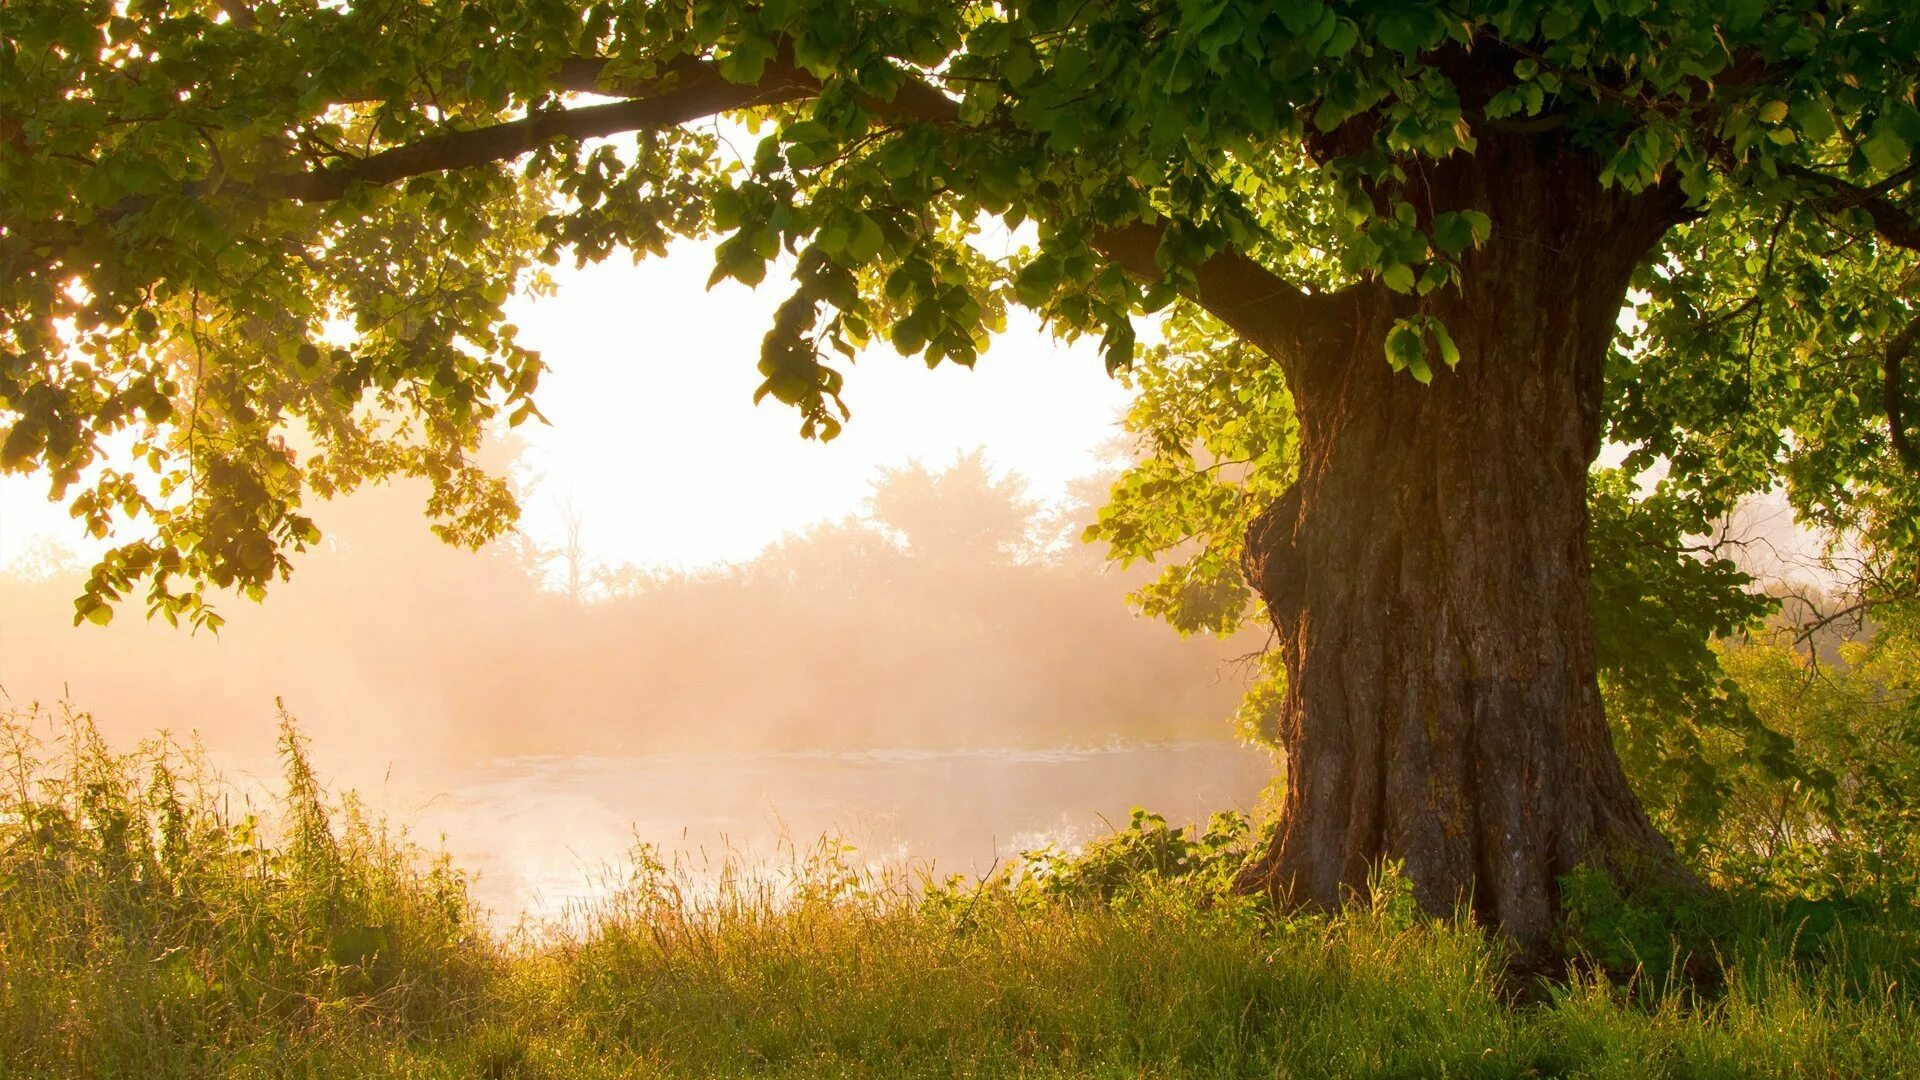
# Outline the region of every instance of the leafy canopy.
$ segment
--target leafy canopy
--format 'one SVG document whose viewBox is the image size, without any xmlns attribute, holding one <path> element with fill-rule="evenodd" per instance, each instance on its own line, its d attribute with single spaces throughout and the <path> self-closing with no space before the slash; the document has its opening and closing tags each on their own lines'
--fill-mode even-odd
<svg viewBox="0 0 1920 1080">
<path fill-rule="evenodd" d="M 540 358 L 518 345 L 501 305 L 557 261 L 659 253 L 674 237 L 720 236 L 714 277 L 757 283 L 784 257 L 793 282 L 759 357 L 763 393 L 798 408 L 805 433 L 830 438 L 846 418 L 841 360 L 879 339 L 930 363 L 974 363 L 1012 303 L 1038 311 L 1064 334 L 1097 334 L 1114 369 L 1135 361 L 1137 316 L 1172 308 L 1138 375 L 1151 451 L 1096 532 L 1124 555 L 1149 555 L 1198 537 L 1197 553 L 1142 598 L 1189 626 L 1225 629 L 1245 611 L 1233 548 L 1247 513 L 1288 481 L 1287 329 L 1333 290 L 1376 287 L 1422 299 L 1453 287 L 1493 222 L 1473 207 L 1416 206 L 1398 195 L 1409 173 L 1496 133 L 1566 140 L 1593 153 L 1614 186 L 1680 185 L 1696 213 L 1641 270 L 1609 378 L 1609 437 L 1631 448 L 1628 468 L 1668 461 L 1661 542 L 1671 548 L 1742 494 L 1783 482 L 1814 521 L 1856 529 L 1888 565 L 1910 561 L 1919 519 L 1901 408 L 1920 313 L 1914 295 L 1920 12 L 1907 0 L 1284 0 L 1012 0 L 1003 4 L 846 0 L 473 0 L 455 5 L 388 0 L 7 0 L 0 16 L 0 469 L 42 473 L 91 533 L 118 541 L 92 573 L 75 618 L 106 622 L 116 601 L 143 589 L 149 612 L 218 625 L 203 590 L 230 586 L 257 598 L 318 535 L 302 502 L 396 474 L 429 477 L 436 528 L 449 540 L 477 544 L 513 520 L 512 498 L 468 456 L 488 425 L 533 417 Z M 1418 306 L 1379 345 L 1390 364 L 1425 382 L 1464 362 L 1445 326 Z M 991 222 L 1033 226 L 1031 245 L 994 258 L 973 238 Z M 745 121 L 761 138 L 736 159 L 715 118 Z"/>
</svg>

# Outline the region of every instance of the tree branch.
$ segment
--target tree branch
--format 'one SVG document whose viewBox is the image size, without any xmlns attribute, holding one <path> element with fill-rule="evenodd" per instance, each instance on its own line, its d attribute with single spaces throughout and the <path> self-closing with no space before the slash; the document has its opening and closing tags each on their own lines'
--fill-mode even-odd
<svg viewBox="0 0 1920 1080">
<path fill-rule="evenodd" d="M 1902 364 L 1920 339 L 1920 315 L 1916 317 L 1888 342 L 1883 356 L 1883 407 L 1889 426 L 1889 441 L 1900 461 L 1911 471 L 1920 473 L 1920 454 L 1909 440 L 1904 420 L 1905 404 L 1901 370 Z"/>
<path fill-rule="evenodd" d="M 520 119 L 478 128 L 435 135 L 344 164 L 306 172 L 269 175 L 253 185 L 256 189 L 308 203 L 340 199 L 356 183 L 383 185 L 414 176 L 513 159 L 559 137 L 583 139 L 675 126 L 723 112 L 800 100 L 818 91 L 818 83 L 797 70 L 772 71 L 757 84 L 744 85 L 727 82 L 709 62 L 685 56 L 671 63 L 667 77 L 651 82 L 656 92 L 609 103 L 533 113 Z M 562 80 L 591 82 L 606 62 L 576 64 L 562 70 Z M 195 185 L 194 194 L 210 193 L 219 183 L 215 179 Z"/>
<path fill-rule="evenodd" d="M 602 85 L 609 60 L 582 56 L 563 61 L 553 81 L 556 90 L 621 98 L 612 102 L 542 112 L 488 126 L 433 135 L 356 160 L 310 171 L 268 175 L 248 186 L 251 191 L 304 202 L 339 200 L 356 184 L 385 185 L 415 176 L 510 160 L 559 137 L 583 139 L 676 126 L 724 112 L 803 100 L 819 92 L 819 80 L 793 64 L 784 48 L 757 83 L 744 85 L 728 81 L 709 60 L 687 56 L 671 60 L 664 75 L 622 88 Z M 1215 254 L 1196 268 L 1194 300 L 1256 346 L 1276 356 L 1292 352 L 1292 328 L 1309 316 L 1309 294 L 1231 248 Z M 887 122 L 958 123 L 959 104 L 928 81 L 909 75 L 891 100 L 868 99 L 868 110 Z M 1152 282 L 1164 273 L 1155 258 L 1166 224 L 1141 222 L 1097 233 L 1092 246 L 1135 276 Z M 219 177 L 189 184 L 190 194 L 207 195 L 221 189 Z"/>
<path fill-rule="evenodd" d="M 868 98 L 862 103 L 873 113 L 891 122 L 953 123 L 959 121 L 959 103 L 923 79 L 909 75 L 891 100 Z M 650 96 L 659 83 L 657 79 L 626 87 L 604 85 L 603 78 L 610 61 L 600 57 L 572 57 L 563 61 L 554 81 L 554 88 L 576 93 L 627 98 Z M 794 84 L 817 92 L 820 84 L 812 75 L 796 66 L 791 57 L 791 48 L 783 43 L 757 85 Z M 672 64 L 683 79 L 699 68 L 699 77 L 724 80 L 709 61 L 683 56 Z"/>
<path fill-rule="evenodd" d="M 1196 287 L 1191 298 L 1246 340 L 1278 359 L 1294 352 L 1295 330 L 1302 321 L 1314 317 L 1310 294 L 1232 248 L 1213 254 L 1195 269 Z M 1132 275 L 1151 282 L 1165 274 L 1155 257 L 1167 226 L 1163 223 L 1140 222 L 1096 234 L 1092 246 Z"/>
<path fill-rule="evenodd" d="M 1920 220 L 1886 196 L 1892 188 L 1920 176 L 1920 162 L 1910 165 L 1874 187 L 1862 187 L 1797 164 L 1779 163 L 1780 173 L 1825 189 L 1829 195 L 1819 203 L 1824 209 L 1835 210 L 1859 209 L 1866 212 L 1878 235 L 1887 242 L 1909 250 L 1920 251 Z"/>
</svg>

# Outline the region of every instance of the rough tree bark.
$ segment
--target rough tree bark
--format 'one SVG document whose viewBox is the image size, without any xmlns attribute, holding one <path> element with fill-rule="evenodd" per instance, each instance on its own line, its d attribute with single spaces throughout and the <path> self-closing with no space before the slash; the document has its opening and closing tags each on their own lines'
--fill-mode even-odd
<svg viewBox="0 0 1920 1080">
<path fill-rule="evenodd" d="M 1620 876 L 1679 874 L 1672 848 L 1651 825 L 1620 768 L 1601 706 L 1588 587 L 1587 472 L 1600 447 L 1603 366 L 1632 269 L 1684 212 L 1680 196 L 1664 188 L 1637 195 L 1601 189 L 1598 162 L 1554 139 L 1487 137 L 1476 154 L 1431 166 L 1415 205 L 1483 210 L 1494 222 L 1489 242 L 1464 260 L 1465 286 L 1435 304 L 1464 358 L 1424 387 L 1382 360 L 1384 334 L 1415 302 L 1376 286 L 1341 293 L 1335 312 L 1298 332 L 1289 370 L 1302 439 L 1298 482 L 1257 520 L 1247 537 L 1246 570 L 1277 626 L 1289 682 L 1279 727 L 1287 768 L 1283 823 L 1265 857 L 1242 880 L 1298 904 L 1334 906 L 1364 887 L 1382 860 L 1400 860 L 1422 906 L 1439 914 L 1463 905 L 1510 938 L 1524 958 L 1550 955 L 1559 910 L 1558 877 L 1586 863 Z"/>
</svg>

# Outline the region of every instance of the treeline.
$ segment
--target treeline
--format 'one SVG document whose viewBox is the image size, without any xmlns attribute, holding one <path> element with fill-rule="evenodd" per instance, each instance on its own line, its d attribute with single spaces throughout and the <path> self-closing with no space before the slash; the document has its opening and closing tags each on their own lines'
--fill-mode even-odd
<svg viewBox="0 0 1920 1080">
<path fill-rule="evenodd" d="M 1258 645 L 1176 637 L 1164 624 L 1132 614 L 1122 596 L 1140 577 L 1108 569 L 1099 552 L 1073 541 L 1088 507 L 1043 508 L 1029 499 L 1018 477 L 995 477 L 977 452 L 942 470 L 913 465 L 877 477 L 867 513 L 791 535 L 747 564 L 682 574 L 587 565 L 574 553 L 520 542 L 469 554 L 439 545 L 420 524 L 417 492 L 382 488 L 325 508 L 328 539 L 263 606 L 228 597 L 220 608 L 230 621 L 216 640 L 142 622 L 132 609 L 107 628 L 68 626 L 80 569 L 56 565 L 0 578 L 1 684 L 16 701 L 70 696 L 103 717 L 135 717 L 142 728 L 200 729 L 218 747 L 225 728 L 263 732 L 279 695 L 331 743 L 408 747 L 408 751 L 480 754 L 916 745 L 1058 744 L 1130 739 L 1221 738 L 1246 681 L 1231 658 Z"/>
</svg>

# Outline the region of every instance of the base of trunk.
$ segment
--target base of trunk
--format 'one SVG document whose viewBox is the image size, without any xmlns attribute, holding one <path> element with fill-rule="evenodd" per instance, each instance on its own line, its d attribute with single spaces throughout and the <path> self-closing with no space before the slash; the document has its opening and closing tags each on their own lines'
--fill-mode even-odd
<svg viewBox="0 0 1920 1080">
<path fill-rule="evenodd" d="M 1235 877 L 1234 891 L 1268 897 L 1282 911 L 1332 911 L 1351 904 L 1368 906 L 1380 875 L 1390 871 L 1408 880 L 1423 910 L 1436 917 L 1467 918 L 1500 937 L 1510 950 L 1508 971 L 1516 975 L 1564 976 L 1568 954 L 1562 912 L 1561 882 L 1580 869 L 1604 874 L 1624 896 L 1669 900 L 1675 896 L 1704 896 L 1709 890 L 1655 831 L 1629 822 L 1604 839 L 1596 839 L 1583 860 L 1540 855 L 1521 843 L 1504 851 L 1473 852 L 1506 871 L 1487 892 L 1479 892 L 1476 877 L 1493 880 L 1492 866 L 1483 875 L 1450 873 L 1440 850 L 1416 844 L 1386 845 L 1400 850 L 1343 870 L 1327 890 L 1329 856 L 1351 847 L 1344 839 L 1325 836 L 1283 820 L 1270 843 Z"/>
</svg>

